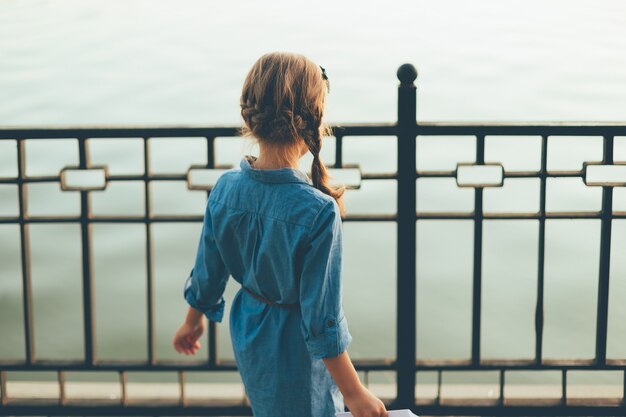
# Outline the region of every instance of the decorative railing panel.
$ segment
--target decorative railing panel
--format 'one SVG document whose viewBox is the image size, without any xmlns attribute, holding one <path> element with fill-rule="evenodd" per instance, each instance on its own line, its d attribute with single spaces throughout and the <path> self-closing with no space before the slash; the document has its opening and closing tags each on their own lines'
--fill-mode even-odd
<svg viewBox="0 0 626 417">
<path fill-rule="evenodd" d="M 626 186 L 626 161 L 614 158 L 615 137 L 626 136 L 626 123 L 438 123 L 416 122 L 416 70 L 409 63 L 399 67 L 398 118 L 396 123 L 334 125 L 334 161 L 330 174 L 352 189 L 359 189 L 365 180 L 392 180 L 396 183 L 397 212 L 392 214 L 347 214 L 345 222 L 391 222 L 397 225 L 396 338 L 396 357 L 354 361 L 358 370 L 366 374 L 389 370 L 397 375 L 397 390 L 388 407 L 411 408 L 420 414 L 459 415 L 626 415 L 623 391 L 616 399 L 609 387 L 601 398 L 573 399 L 568 381 L 582 371 L 614 371 L 626 380 L 626 359 L 607 359 L 607 330 L 613 219 L 626 219 L 626 211 L 613 210 L 614 187 Z M 102 415 L 116 413 L 131 415 L 251 415 L 247 402 L 238 399 L 190 402 L 185 382 L 195 371 L 236 372 L 235 361 L 219 358 L 216 323 L 208 323 L 208 357 L 194 361 L 159 359 L 155 346 L 154 224 L 201 223 L 202 215 L 159 214 L 153 209 L 154 183 L 183 183 L 187 189 L 209 192 L 221 173 L 233 165 L 216 164 L 215 140 L 239 136 L 237 127 L 106 127 L 0 128 L 0 152 L 15 163 L 0 168 L 0 185 L 15 187 L 18 203 L 14 214 L 1 214 L 0 225 L 17 225 L 21 271 L 24 360 L 0 360 L 1 415 Z M 422 220 L 464 220 L 472 222 L 471 346 L 468 360 L 420 359 L 417 350 L 417 223 Z M 484 359 L 481 350 L 484 224 L 486 220 L 537 221 L 538 229 L 534 356 L 529 359 Z M 595 356 L 589 359 L 544 359 L 545 249 L 547 221 L 554 219 L 594 219 L 600 223 Z M 97 350 L 94 296 L 93 225 L 110 224 L 142 226 L 145 255 L 146 343 L 144 360 L 100 360 Z M 81 259 L 82 343 L 83 358 L 75 360 L 38 359 L 35 349 L 31 269 L 30 226 L 41 224 L 73 224 L 79 228 Z M 344 139 L 353 136 L 365 137 L 386 136 L 397 145 L 397 172 L 364 172 L 357 163 L 344 163 Z M 206 142 L 206 164 L 192 164 L 183 175 L 153 171 L 151 144 L 166 138 L 199 138 Z M 451 170 L 418 170 L 419 140 L 431 141 L 444 136 L 463 136 L 474 141 L 474 161 L 458 162 Z M 473 205 L 469 211 L 419 210 L 416 180 L 446 177 L 473 194 Z M 552 179 L 580 179 L 584 186 L 601 190 L 600 210 L 554 211 L 547 206 L 547 190 Z M 53 175 L 41 175 L 25 164 L 30 141 L 51 141 L 57 139 L 77 143 L 77 164 L 68 164 Z M 503 188 L 508 178 L 538 180 L 538 210 L 486 211 L 486 192 Z M 116 375 L 122 390 L 108 401 L 69 401 L 67 395 L 66 373 L 97 372 Z M 50 402 L 14 400 L 6 389 L 9 372 L 53 372 L 59 386 L 58 395 Z M 143 204 L 138 214 L 94 214 L 91 199 L 97 193 L 123 183 L 140 184 Z M 40 184 L 57 184 L 64 193 L 77 193 L 78 209 L 77 214 L 45 215 L 29 212 L 28 188 Z M 141 403 L 128 401 L 128 374 L 135 371 L 166 372 L 176 374 L 172 396 Z M 596 136 L 603 144 L 599 159 L 591 155 L 581 165 L 570 169 L 553 170 L 548 165 L 548 153 L 562 148 L 564 137 Z M 535 142 L 539 151 L 535 170 L 515 170 L 512 162 L 486 159 L 485 138 L 506 142 L 509 138 L 523 138 L 525 143 Z M 96 141 L 126 141 L 142 159 L 142 170 L 120 175 L 107 164 L 93 163 L 91 146 Z M 552 373 L 561 378 L 556 397 L 538 394 L 522 400 L 511 383 L 522 372 Z M 485 398 L 459 395 L 445 383 L 460 374 L 489 378 L 492 394 Z M 422 376 L 429 380 L 426 390 L 419 387 Z"/>
</svg>

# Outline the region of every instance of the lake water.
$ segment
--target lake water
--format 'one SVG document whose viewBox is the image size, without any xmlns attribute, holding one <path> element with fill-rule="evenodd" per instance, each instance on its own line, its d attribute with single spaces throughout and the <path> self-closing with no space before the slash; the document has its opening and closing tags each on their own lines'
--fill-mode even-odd
<svg viewBox="0 0 626 417">
<path fill-rule="evenodd" d="M 626 112 L 626 3 L 619 1 L 390 1 L 385 3 L 317 1 L 295 7 L 292 2 L 74 1 L 5 0 L 0 6 L 0 125 L 132 125 L 193 124 L 240 125 L 238 99 L 243 79 L 254 60 L 269 50 L 301 52 L 325 67 L 332 86 L 325 115 L 330 123 L 391 122 L 396 118 L 397 67 L 407 61 L 418 67 L 418 119 L 422 121 L 625 121 Z M 467 358 L 471 352 L 472 222 L 463 220 L 418 222 L 418 358 Z M 489 358 L 529 358 L 533 356 L 538 222 L 534 221 L 484 221 L 482 357 Z M 589 358 L 594 349 L 600 223 L 596 220 L 550 220 L 546 228 L 545 313 L 544 356 L 548 358 Z M 145 248 L 143 225 L 97 225 L 93 226 L 98 356 L 104 359 L 145 358 Z M 354 341 L 349 350 L 353 359 L 395 356 L 395 225 L 391 223 L 351 223 L 345 224 L 344 303 Z M 82 357 L 80 230 L 75 223 L 30 226 L 36 351 L 39 358 Z M 198 224 L 154 224 L 157 339 L 157 358 L 178 358 L 169 341 L 186 312 L 181 288 L 194 256 L 200 229 Z M 0 358 L 23 358 L 18 227 L 0 226 Z M 626 221 L 614 220 L 608 357 L 626 358 L 626 309 L 620 301 L 626 294 Z M 424 170 L 453 169 L 457 162 L 474 161 L 474 138 L 467 137 L 418 138 L 418 168 Z M 365 172 L 394 172 L 396 157 L 395 141 L 389 138 L 345 138 L 345 162 L 359 162 Z M 419 179 L 418 211 L 473 210 L 473 191 L 455 188 L 454 179 Z M 185 172 L 191 163 L 204 163 L 205 144 L 199 139 L 153 140 L 154 172 Z M 30 175 L 53 174 L 78 160 L 75 140 L 27 143 L 27 168 Z M 486 160 L 502 161 L 506 170 L 538 169 L 539 138 L 527 137 L 512 142 L 486 137 Z M 548 183 L 548 210 L 599 210 L 602 190 L 585 187 L 580 180 L 556 179 Z M 548 169 L 579 169 L 583 161 L 601 159 L 601 137 L 556 139 L 550 141 Z M 524 179 L 505 182 L 505 188 L 485 190 L 485 210 L 538 210 L 539 182 Z M 107 163 L 113 173 L 142 171 L 141 142 L 132 139 L 122 142 L 92 141 L 92 163 Z M 388 213 L 396 211 L 394 181 L 364 181 L 361 190 L 345 194 L 349 213 Z M 156 183 L 153 192 L 156 214 L 202 214 L 207 194 L 185 191 L 184 184 Z M 75 214 L 79 207 L 77 196 L 46 184 L 29 186 L 29 210 L 32 215 Z M 140 184 L 111 184 L 105 193 L 93 194 L 95 212 L 139 214 L 143 206 Z M 217 162 L 233 164 L 255 147 L 233 139 L 217 139 Z M 15 175 L 15 142 L 0 143 L 0 175 Z M 15 186 L 0 186 L 0 216 L 15 215 L 17 200 Z M 232 359 L 227 321 L 220 325 L 220 356 Z M 616 138 L 615 160 L 626 161 L 626 138 Z M 615 189 L 614 209 L 626 210 L 625 189 Z M 324 150 L 327 163 L 333 161 L 331 137 Z M 228 306 L 237 289 L 232 280 L 226 294 Z M 605 374 L 599 380 L 614 381 L 614 375 Z"/>
</svg>

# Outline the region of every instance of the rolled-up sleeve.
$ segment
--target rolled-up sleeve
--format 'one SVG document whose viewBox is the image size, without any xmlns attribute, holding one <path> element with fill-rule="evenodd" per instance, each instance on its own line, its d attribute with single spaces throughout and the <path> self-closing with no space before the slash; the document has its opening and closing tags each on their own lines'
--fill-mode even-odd
<svg viewBox="0 0 626 417">
<path fill-rule="evenodd" d="M 201 235 L 193 268 L 186 280 L 183 293 L 186 301 L 190 306 L 204 314 L 211 321 L 221 322 L 224 314 L 225 301 L 223 295 L 229 277 L 229 273 L 223 261 L 215 241 L 209 204 L 207 204 Z"/>
<path fill-rule="evenodd" d="M 310 354 L 313 358 L 335 357 L 346 350 L 352 339 L 348 327 L 347 319 L 344 314 L 342 303 L 342 223 L 337 203 L 333 200 L 329 202 L 320 210 L 311 226 L 307 249 L 304 256 L 300 285 L 300 301 L 302 316 L 301 330 Z"/>
</svg>

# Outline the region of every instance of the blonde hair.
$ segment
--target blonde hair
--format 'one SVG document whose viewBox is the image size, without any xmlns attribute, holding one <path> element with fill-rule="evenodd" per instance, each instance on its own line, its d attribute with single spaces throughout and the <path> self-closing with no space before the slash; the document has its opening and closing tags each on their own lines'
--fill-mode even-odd
<svg viewBox="0 0 626 417">
<path fill-rule="evenodd" d="M 323 121 L 325 97 L 329 89 L 328 79 L 323 74 L 320 66 L 301 54 L 285 52 L 270 52 L 263 55 L 255 62 L 245 78 L 240 99 L 241 113 L 244 123 L 240 131 L 241 136 L 253 136 L 258 140 L 271 145 L 285 145 L 285 149 L 290 148 L 302 138 L 313 156 L 311 171 L 313 186 L 336 200 L 343 216 L 345 211 L 342 199 L 345 187 L 333 188 L 329 185 L 327 169 L 320 158 L 322 143 L 322 137 L 332 135 L 332 128 Z"/>
</svg>

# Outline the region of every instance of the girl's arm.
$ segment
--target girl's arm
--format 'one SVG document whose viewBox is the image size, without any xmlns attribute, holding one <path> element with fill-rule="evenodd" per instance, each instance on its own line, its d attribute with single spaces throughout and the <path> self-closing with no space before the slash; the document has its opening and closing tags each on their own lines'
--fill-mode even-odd
<svg viewBox="0 0 626 417">
<path fill-rule="evenodd" d="M 200 311 L 195 309 L 190 306 L 189 306 L 187 314 L 185 319 L 185 323 L 192 325 L 196 325 L 200 323 L 202 318 L 203 318 L 203 313 Z"/>
<path fill-rule="evenodd" d="M 194 354 L 200 347 L 200 343 L 198 340 L 204 331 L 204 313 L 189 306 L 185 320 L 176 333 L 174 337 L 173 344 L 174 348 L 177 352 L 187 354 L 185 355 Z"/>
<path fill-rule="evenodd" d="M 322 358 L 326 366 L 342 394 L 346 405 L 347 405 L 354 417 L 387 417 L 387 412 L 383 403 L 361 384 L 357 373 L 348 355 L 347 350 L 335 357 Z"/>
<path fill-rule="evenodd" d="M 212 225 L 209 201 L 208 200 L 194 265 L 184 285 L 183 296 L 189 306 L 185 320 L 174 336 L 173 345 L 176 351 L 187 355 L 196 353 L 200 346 L 199 339 L 203 332 L 205 326 L 203 316 L 212 321 L 220 322 L 223 318 L 225 301 L 223 295 L 229 277 L 229 273 L 218 249 L 214 236 Z"/>
</svg>

